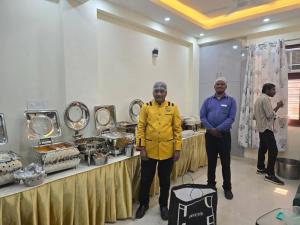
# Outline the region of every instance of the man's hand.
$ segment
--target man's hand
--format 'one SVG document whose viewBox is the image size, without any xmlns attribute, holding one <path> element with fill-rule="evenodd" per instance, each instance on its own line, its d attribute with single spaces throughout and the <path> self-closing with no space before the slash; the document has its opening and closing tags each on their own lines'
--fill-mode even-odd
<svg viewBox="0 0 300 225">
<path fill-rule="evenodd" d="M 221 138 L 222 136 L 222 134 L 215 128 L 210 128 L 212 129 L 208 129 L 208 132 L 212 135 L 216 137 Z"/>
<path fill-rule="evenodd" d="M 174 161 L 178 161 L 180 157 L 180 150 L 175 150 L 173 155 L 173 159 Z"/>
<path fill-rule="evenodd" d="M 277 101 L 277 105 L 274 109 L 275 112 L 277 112 L 280 108 L 284 106 L 283 101 L 279 101 L 278 103 Z"/>
<path fill-rule="evenodd" d="M 277 107 L 280 108 L 284 106 L 283 101 L 280 101 L 277 103 Z"/>
<path fill-rule="evenodd" d="M 145 147 L 140 147 L 137 149 L 141 152 L 140 153 L 141 160 L 148 160 L 147 153 L 145 149 Z"/>
</svg>

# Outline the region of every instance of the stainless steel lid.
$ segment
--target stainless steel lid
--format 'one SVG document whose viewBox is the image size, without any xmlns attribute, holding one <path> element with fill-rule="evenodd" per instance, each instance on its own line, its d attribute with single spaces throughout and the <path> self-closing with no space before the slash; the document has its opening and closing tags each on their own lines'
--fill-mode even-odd
<svg viewBox="0 0 300 225">
<path fill-rule="evenodd" d="M 134 122 L 138 122 L 138 117 L 141 109 L 143 105 L 144 104 L 142 100 L 138 99 L 133 100 L 130 104 L 129 109 L 129 115 L 133 123 Z"/>
<path fill-rule="evenodd" d="M 83 103 L 82 102 L 74 101 L 70 103 L 66 109 L 64 115 L 64 119 L 66 126 L 75 131 L 78 131 L 84 129 L 88 124 L 90 119 L 90 115 L 88 107 Z"/>
<path fill-rule="evenodd" d="M 4 118 L 4 114 L 2 113 L 0 113 L 0 145 L 3 145 L 7 143 L 8 141 L 6 126 Z"/>
<path fill-rule="evenodd" d="M 115 106 L 113 105 L 107 105 L 105 106 L 95 106 L 94 110 L 95 114 L 94 113 L 95 118 L 95 122 L 96 130 L 99 132 L 116 127 L 116 117 Z"/>
<path fill-rule="evenodd" d="M 25 115 L 27 124 L 27 131 L 28 139 L 32 140 L 36 140 L 49 138 L 53 138 L 61 136 L 61 130 L 60 123 L 57 111 L 53 110 L 27 110 L 29 111 L 25 111 Z"/>
<path fill-rule="evenodd" d="M 20 160 L 20 157 L 15 153 L 11 151 L 7 152 L 0 152 L 0 163 L 10 162 L 11 161 Z"/>
</svg>

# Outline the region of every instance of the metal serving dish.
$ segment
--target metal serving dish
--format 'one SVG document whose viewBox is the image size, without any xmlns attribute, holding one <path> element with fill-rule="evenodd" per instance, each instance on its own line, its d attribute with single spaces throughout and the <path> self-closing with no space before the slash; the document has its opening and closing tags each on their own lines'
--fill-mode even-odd
<svg viewBox="0 0 300 225">
<path fill-rule="evenodd" d="M 296 180 L 300 179 L 300 162 L 299 160 L 283 158 L 277 158 L 277 174 L 281 177 L 290 180 Z"/>
<path fill-rule="evenodd" d="M 94 110 L 95 110 L 95 124 L 97 132 L 97 133 L 101 135 L 99 136 L 105 139 L 108 147 L 108 149 L 111 155 L 116 156 L 120 155 L 125 153 L 125 147 L 130 144 L 134 142 L 134 134 L 130 133 L 123 132 L 117 131 L 116 114 L 114 105 L 107 105 L 105 106 L 96 106 Z"/>
<path fill-rule="evenodd" d="M 92 151 L 92 153 L 100 151 L 100 152 L 104 152 L 106 147 L 106 141 L 104 138 L 98 137 L 90 137 L 86 138 L 83 138 L 75 140 L 75 143 L 80 152 Z"/>
<path fill-rule="evenodd" d="M 86 138 L 82 138 L 75 140 L 75 144 L 84 158 L 84 160 L 86 160 L 88 164 L 89 165 L 93 164 L 98 165 L 98 164 L 97 162 L 96 164 L 94 159 L 96 156 L 97 155 L 101 154 L 108 155 L 109 151 L 108 150 L 107 144 L 105 139 L 100 137 L 90 137 Z M 107 161 L 108 160 L 104 161 L 107 162 Z"/>
<path fill-rule="evenodd" d="M 100 134 L 104 132 L 110 131 L 112 129 L 116 128 L 116 115 L 115 106 L 113 105 L 104 105 L 102 106 L 95 106 L 94 109 L 95 123 L 96 131 Z"/>
<path fill-rule="evenodd" d="M 20 160 L 20 157 L 15 153 L 11 151 L 7 152 L 0 152 L 0 186 L 3 185 L 15 182 L 16 181 L 13 175 L 15 171 L 20 169 L 21 167 L 22 169 L 22 164 Z M 0 113 L 0 145 L 4 145 L 7 144 L 8 140 L 7 134 L 5 121 L 4 118 L 4 114 Z"/>
<path fill-rule="evenodd" d="M 131 133 L 135 134 L 136 129 L 137 125 L 137 123 L 130 122 L 124 121 L 120 121 L 122 122 L 117 122 L 117 130 L 121 132 Z"/>
<path fill-rule="evenodd" d="M 133 100 L 130 104 L 129 109 L 129 115 L 132 121 L 132 122 L 137 123 L 138 121 L 139 114 L 142 107 L 144 103 L 143 101 L 139 99 L 137 99 Z"/>
<path fill-rule="evenodd" d="M 128 145 L 132 145 L 134 142 L 134 135 L 130 133 L 120 132 L 107 132 L 109 133 L 104 133 L 100 136 L 104 138 L 105 138 L 109 149 L 112 155 L 116 156 L 118 155 L 125 154 L 125 149 Z"/>
<path fill-rule="evenodd" d="M 90 115 L 88 107 L 83 103 L 82 102 L 74 101 L 73 100 L 67 107 L 64 114 L 64 119 L 66 126 L 75 131 L 75 138 L 80 138 L 79 131 L 84 129 L 88 124 L 90 119 Z"/>
<path fill-rule="evenodd" d="M 23 182 L 25 186 L 31 187 L 40 185 L 44 182 L 44 178 L 46 177 L 45 171 L 40 165 L 33 163 L 31 163 L 31 164 L 24 168 L 15 172 L 14 175 L 16 179 Z"/>
<path fill-rule="evenodd" d="M 94 162 L 93 159 L 94 154 L 100 153 L 107 154 L 106 140 L 102 138 L 98 137 L 83 137 L 79 133 L 79 131 L 84 129 L 88 124 L 90 119 L 90 115 L 88 107 L 82 102 L 74 101 L 69 104 L 65 111 L 64 118 L 65 124 L 71 129 L 75 131 L 74 139 L 75 137 L 74 143 L 80 152 L 82 158 L 86 161 L 89 166 Z"/>
<path fill-rule="evenodd" d="M 106 164 L 108 161 L 108 154 L 99 153 L 95 153 L 94 155 L 93 153 L 92 159 L 93 163 L 98 166 Z"/>
<path fill-rule="evenodd" d="M 201 124 L 200 120 L 196 117 L 186 117 L 182 118 L 182 126 L 183 130 L 190 130 L 197 131 L 201 129 Z"/>
<path fill-rule="evenodd" d="M 8 153 L 0 152 L 0 186 L 3 185 L 15 182 L 14 172 L 22 168 L 22 164 L 19 157 L 16 153 L 12 152 L 6 152 Z"/>
<path fill-rule="evenodd" d="M 71 143 L 65 142 L 53 143 L 53 138 L 61 136 L 61 129 L 58 115 L 57 111 L 53 110 L 32 110 L 28 111 L 25 111 L 25 116 L 27 123 L 27 131 L 29 140 L 37 140 L 39 141 L 38 145 L 34 146 L 33 147 L 35 155 L 35 162 L 41 165 L 47 174 L 50 173 L 76 167 L 80 163 L 79 150 Z"/>
<path fill-rule="evenodd" d="M 0 113 L 0 146 L 3 145 L 7 144 L 8 141 L 7 134 L 6 126 L 4 118 L 4 114 L 2 113 Z"/>
</svg>

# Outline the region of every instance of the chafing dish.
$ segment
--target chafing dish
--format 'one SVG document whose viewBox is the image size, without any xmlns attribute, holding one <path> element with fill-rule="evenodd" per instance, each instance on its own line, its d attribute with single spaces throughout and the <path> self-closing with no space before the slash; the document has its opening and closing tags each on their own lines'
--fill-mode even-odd
<svg viewBox="0 0 300 225">
<path fill-rule="evenodd" d="M 51 110 L 34 110 L 30 111 L 25 111 L 25 115 L 27 126 L 28 139 L 33 141 L 38 140 L 39 141 L 38 145 L 33 146 L 35 157 L 34 162 L 40 164 L 47 174 L 67 169 L 76 167 L 80 162 L 79 151 L 72 143 L 64 142 L 57 143 L 53 143 L 53 138 L 61 136 L 61 129 L 58 115 L 57 111 Z"/>
<path fill-rule="evenodd" d="M 37 164 L 33 163 L 31 163 L 31 164 L 24 168 L 24 169 L 16 171 L 14 174 L 15 178 L 20 181 L 23 181 L 24 185 L 31 187 L 36 186 L 42 184 L 46 175 L 45 172 L 41 166 Z"/>
<path fill-rule="evenodd" d="M 15 152 L 10 151 L 8 152 L 0 152 L 0 186 L 3 185 L 15 182 L 14 173 L 15 171 L 20 169 L 21 167 L 22 169 L 22 164 L 19 157 Z M 1 112 L 0 114 L 0 145 L 6 145 L 8 141 L 6 127 L 5 123 L 4 116 Z"/>
<path fill-rule="evenodd" d="M 115 156 L 120 155 L 125 153 L 125 147 L 130 144 L 134 143 L 134 134 L 130 133 L 123 132 L 117 131 L 116 115 L 115 110 L 115 106 L 111 105 L 107 105 L 109 106 L 97 106 L 94 108 L 95 112 L 95 123 L 96 129 L 98 133 L 101 137 L 105 139 L 109 150 L 111 154 L 111 155 Z"/>
<path fill-rule="evenodd" d="M 115 129 L 116 127 L 116 117 L 115 106 L 113 105 L 106 105 L 102 106 L 95 106 L 94 111 L 95 121 L 96 131 L 100 134 L 104 132 L 108 132 L 112 129 Z"/>
<path fill-rule="evenodd" d="M 130 104 L 129 109 L 129 115 L 132 121 L 132 122 L 137 123 L 138 121 L 138 117 L 141 109 L 143 105 L 144 104 L 142 100 L 138 99 L 133 100 Z"/>
<path fill-rule="evenodd" d="M 109 149 L 112 155 L 116 156 L 125 153 L 125 148 L 129 145 L 133 145 L 134 141 L 134 135 L 130 133 L 120 132 L 107 132 L 109 133 L 104 133 L 100 136 L 106 139 L 108 146 Z"/>
<path fill-rule="evenodd" d="M 79 131 L 84 129 L 88 124 L 90 119 L 90 115 L 88 107 L 83 103 L 82 102 L 74 101 L 67 106 L 67 107 L 64 114 L 64 120 L 66 125 L 75 132 L 75 139 L 77 138 L 81 138 L 82 135 L 79 134 Z"/>
<path fill-rule="evenodd" d="M 183 130 L 190 130 L 197 131 L 201 129 L 201 123 L 199 118 L 191 116 L 192 117 L 183 117 L 182 120 L 182 126 Z"/>
<path fill-rule="evenodd" d="M 79 131 L 84 129 L 88 124 L 90 119 L 90 115 L 88 107 L 84 103 L 75 101 L 69 104 L 65 111 L 64 118 L 65 124 L 71 129 L 75 131 L 74 139 L 75 137 L 74 143 L 80 152 L 81 156 L 90 166 L 93 161 L 93 155 L 97 153 L 107 154 L 106 139 L 99 137 L 83 137 L 79 133 Z"/>
<path fill-rule="evenodd" d="M 94 159 L 98 154 L 98 157 L 101 152 L 101 155 L 105 155 L 106 159 L 109 152 L 106 141 L 104 138 L 98 137 L 89 137 L 87 138 L 82 138 L 75 140 L 75 144 L 84 158 L 84 160 L 86 160 L 89 166 L 90 165 L 93 163 L 93 164 L 98 165 Z M 106 164 L 107 160 L 107 158 L 105 161 Z"/>
<path fill-rule="evenodd" d="M 135 134 L 136 126 L 137 128 L 137 123 L 130 122 L 124 121 L 120 121 L 122 122 L 117 122 L 117 130 L 121 132 L 131 133 Z"/>
<path fill-rule="evenodd" d="M 0 113 L 0 146 L 3 145 L 7 144 L 8 141 L 7 134 L 6 126 L 4 118 L 4 114 L 2 113 Z"/>
</svg>

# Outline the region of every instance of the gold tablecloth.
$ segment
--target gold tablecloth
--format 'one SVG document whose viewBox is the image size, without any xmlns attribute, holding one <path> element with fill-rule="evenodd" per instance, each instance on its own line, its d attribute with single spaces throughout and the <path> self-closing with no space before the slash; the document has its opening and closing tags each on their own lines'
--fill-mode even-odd
<svg viewBox="0 0 300 225">
<path fill-rule="evenodd" d="M 114 222 L 118 219 L 124 219 L 132 217 L 132 200 L 139 190 L 140 168 L 140 160 L 138 155 L 134 157 L 93 169 L 89 171 L 75 174 L 64 178 L 49 182 L 37 187 L 0 198 L 0 225 L 103 225 L 104 221 L 109 222 Z M 178 176 L 182 175 L 189 170 L 194 171 L 200 166 L 206 165 L 206 156 L 205 152 L 203 134 L 202 134 L 183 140 L 183 149 L 181 159 L 175 164 L 172 176 L 173 181 Z M 156 191 L 159 186 L 155 187 L 155 182 L 153 183 Z"/>
</svg>

